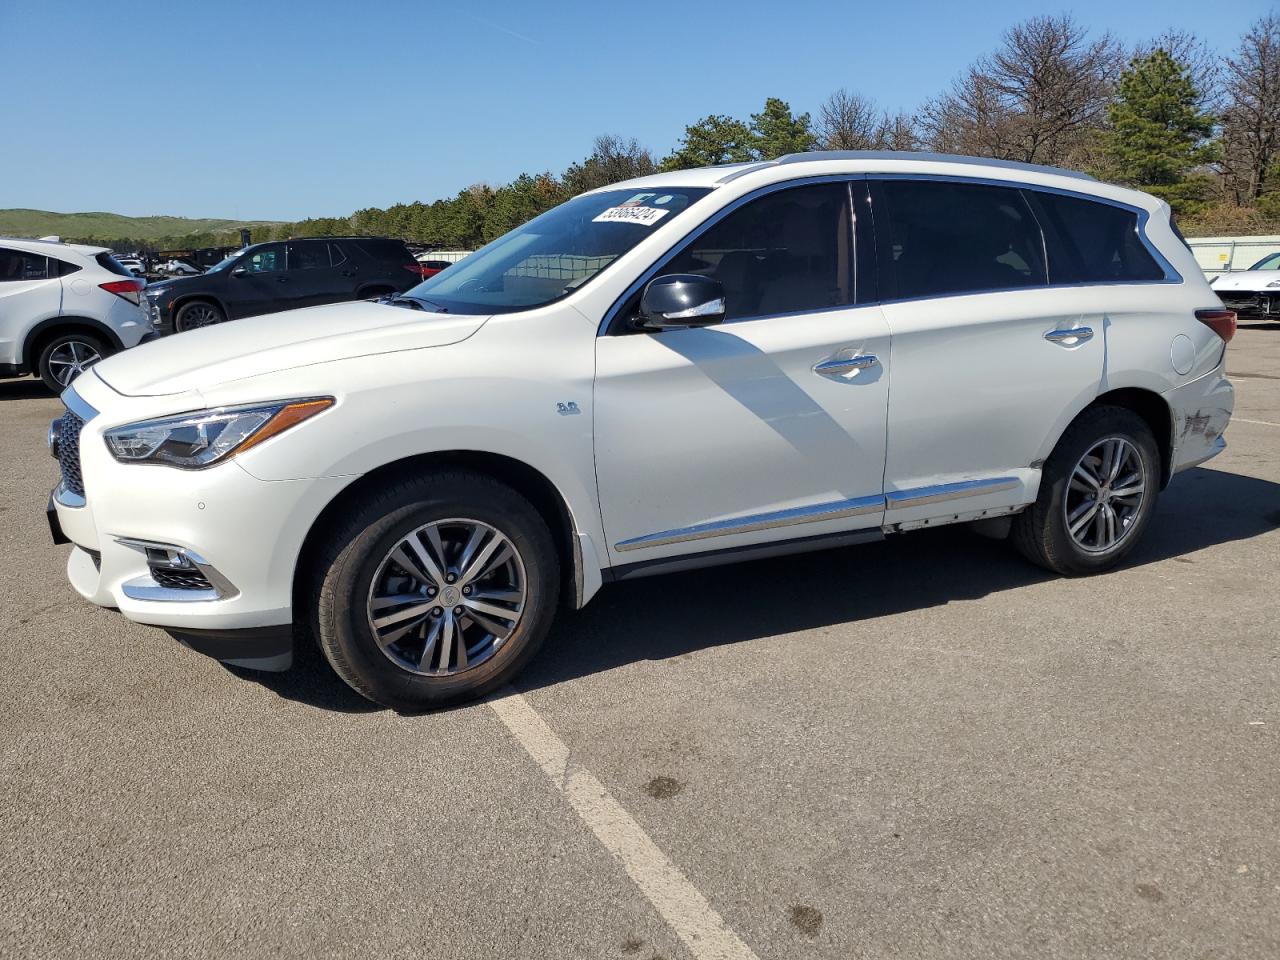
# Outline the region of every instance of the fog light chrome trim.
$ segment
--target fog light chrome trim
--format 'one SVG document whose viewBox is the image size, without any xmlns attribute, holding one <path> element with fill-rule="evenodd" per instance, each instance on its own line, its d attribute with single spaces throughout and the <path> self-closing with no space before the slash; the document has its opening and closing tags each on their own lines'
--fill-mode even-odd
<svg viewBox="0 0 1280 960">
<path fill-rule="evenodd" d="M 165 602 L 204 602 L 229 599 L 238 595 L 238 589 L 212 565 L 193 549 L 173 544 L 134 538 L 116 537 L 116 543 L 140 551 L 148 562 L 149 573 L 123 583 L 121 588 L 126 597 L 137 600 Z M 180 570 L 194 568 L 209 582 L 211 589 L 205 590 L 176 588 L 160 585 L 149 571 L 160 565 L 152 559 L 148 551 L 159 551 L 172 556 L 174 560 L 165 565 L 166 569 Z"/>
</svg>

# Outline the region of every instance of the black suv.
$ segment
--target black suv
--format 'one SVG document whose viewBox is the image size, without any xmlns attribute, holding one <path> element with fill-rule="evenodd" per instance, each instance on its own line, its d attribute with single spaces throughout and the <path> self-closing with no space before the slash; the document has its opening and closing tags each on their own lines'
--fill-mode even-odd
<svg viewBox="0 0 1280 960">
<path fill-rule="evenodd" d="M 163 334 L 185 331 L 233 319 L 317 305 L 402 293 L 423 280 L 422 269 L 401 240 L 364 237 L 323 237 L 264 243 L 250 246 L 224 259 L 202 275 L 176 278 L 151 284 L 145 289 L 148 315 L 154 328 Z"/>
</svg>

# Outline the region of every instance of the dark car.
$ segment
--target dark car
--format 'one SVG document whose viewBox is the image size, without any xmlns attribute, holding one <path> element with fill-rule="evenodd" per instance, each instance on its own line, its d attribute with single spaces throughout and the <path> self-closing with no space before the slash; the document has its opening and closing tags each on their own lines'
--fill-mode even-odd
<svg viewBox="0 0 1280 960">
<path fill-rule="evenodd" d="M 250 246 L 227 257 L 202 275 L 177 278 L 152 284 L 146 290 L 148 315 L 154 328 L 163 334 L 180 332 L 239 318 L 337 302 L 371 298 L 404 292 L 423 280 L 423 271 L 401 240 L 364 237 L 326 237 L 264 243 Z"/>
</svg>

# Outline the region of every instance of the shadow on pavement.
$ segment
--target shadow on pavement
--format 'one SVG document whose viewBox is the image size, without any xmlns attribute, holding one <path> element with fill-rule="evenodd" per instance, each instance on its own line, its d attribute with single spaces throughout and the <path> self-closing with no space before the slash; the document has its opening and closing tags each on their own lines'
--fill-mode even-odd
<svg viewBox="0 0 1280 960">
<path fill-rule="evenodd" d="M 872 619 L 983 596 L 1055 578 L 1021 559 L 1007 544 L 978 537 L 960 526 L 891 537 L 880 543 L 653 577 L 609 585 L 582 611 L 563 613 L 542 651 L 516 682 L 522 690 L 552 685 L 645 659 L 665 659 L 701 649 L 846 622 Z M 1125 566 L 1131 567 L 1173 558 L 1224 543 L 1252 538 L 1280 526 L 1280 484 L 1199 467 L 1180 475 L 1164 494 L 1144 539 Z M 348 711 L 378 709 L 344 687 L 311 642 L 299 643 L 294 670 L 279 675 L 235 671 L 276 691 L 279 695 L 325 709 Z"/>
<path fill-rule="evenodd" d="M 0 381 L 0 402 L 15 400 L 44 399 L 52 399 L 56 396 L 48 390 L 40 380 L 32 378 L 24 378 L 12 380 Z"/>
</svg>

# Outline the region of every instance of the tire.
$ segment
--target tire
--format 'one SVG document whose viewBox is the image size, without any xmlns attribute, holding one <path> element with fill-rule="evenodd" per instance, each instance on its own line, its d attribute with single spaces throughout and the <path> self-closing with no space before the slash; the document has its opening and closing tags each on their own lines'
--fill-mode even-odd
<svg viewBox="0 0 1280 960">
<path fill-rule="evenodd" d="M 410 711 L 437 708 L 481 697 L 509 682 L 537 652 L 553 622 L 560 593 L 559 559 L 549 529 L 537 511 L 518 493 L 486 475 L 449 469 L 392 483 L 366 499 L 329 538 L 314 567 L 313 630 L 325 657 L 341 679 L 365 698 L 397 710 Z M 466 583 L 465 545 L 478 528 L 482 535 L 471 555 L 477 567 L 484 563 L 497 569 Z M 426 562 L 406 540 L 414 536 L 435 568 Z M 493 533 L 506 540 L 486 556 Z M 463 604 L 486 604 L 483 614 Z M 498 642 L 498 627 L 510 633 Z M 458 666 L 465 650 L 469 665 Z M 401 565 L 396 553 L 413 561 Z M 374 621 L 393 620 L 375 629 Z M 523 601 L 512 599 L 523 588 Z M 508 616 L 489 615 L 498 608 Z M 408 624 L 408 634 L 395 637 Z"/>
<path fill-rule="evenodd" d="M 100 337 L 89 333 L 69 332 L 55 337 L 42 345 L 36 364 L 37 374 L 49 390 L 59 395 L 80 373 L 112 352 Z"/>
<path fill-rule="evenodd" d="M 178 311 L 175 317 L 175 332 L 184 332 L 225 322 L 227 318 L 223 310 L 215 304 L 204 300 L 194 300 L 183 305 Z"/>
<path fill-rule="evenodd" d="M 1162 466 L 1156 442 L 1147 423 L 1133 411 L 1120 407 L 1103 405 L 1087 409 L 1069 426 L 1045 464 L 1037 501 L 1013 519 L 1011 540 L 1022 555 L 1035 564 L 1067 576 L 1089 575 L 1111 569 L 1121 562 L 1139 542 L 1158 501 Z M 1141 492 L 1118 498 L 1111 491 L 1131 491 L 1140 484 Z M 1118 461 L 1113 479 L 1109 467 Z M 1111 510 L 1112 526 L 1109 530 L 1107 510 Z M 1095 476 L 1102 476 L 1103 483 L 1095 485 Z M 1074 534 L 1071 528 L 1083 523 Z"/>
</svg>

